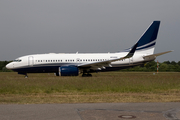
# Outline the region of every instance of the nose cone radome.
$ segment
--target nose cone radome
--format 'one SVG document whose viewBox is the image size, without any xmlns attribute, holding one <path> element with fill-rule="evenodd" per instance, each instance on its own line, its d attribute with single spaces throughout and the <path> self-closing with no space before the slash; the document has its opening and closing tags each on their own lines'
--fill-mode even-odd
<svg viewBox="0 0 180 120">
<path fill-rule="evenodd" d="M 13 68 L 13 64 L 11 63 L 10 63 L 6 65 L 7 70 L 8 69 L 12 69 Z"/>
</svg>

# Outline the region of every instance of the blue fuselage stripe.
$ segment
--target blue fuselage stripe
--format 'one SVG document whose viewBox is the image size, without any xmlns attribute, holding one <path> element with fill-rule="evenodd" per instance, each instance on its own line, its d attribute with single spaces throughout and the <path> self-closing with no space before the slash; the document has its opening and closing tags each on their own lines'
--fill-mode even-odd
<svg viewBox="0 0 180 120">
<path fill-rule="evenodd" d="M 62 66 L 53 65 L 53 66 L 50 65 L 46 66 L 48 65 L 42 66 L 44 65 L 41 65 L 37 66 L 33 66 L 29 67 L 31 66 L 15 69 L 12 70 L 15 71 L 21 74 L 30 73 L 54 73 L 59 72 L 58 70 L 60 69 L 58 68 Z M 114 65 L 117 67 L 106 67 L 106 69 L 98 70 L 97 71 L 104 71 L 102 72 L 107 71 L 113 71 L 122 69 L 135 66 L 140 65 L 146 63 L 143 61 L 141 62 L 139 62 L 131 64 L 132 65 L 126 64 L 122 64 L 118 66 L 119 65 Z M 92 72 L 96 71 L 95 70 L 90 71 Z"/>
</svg>

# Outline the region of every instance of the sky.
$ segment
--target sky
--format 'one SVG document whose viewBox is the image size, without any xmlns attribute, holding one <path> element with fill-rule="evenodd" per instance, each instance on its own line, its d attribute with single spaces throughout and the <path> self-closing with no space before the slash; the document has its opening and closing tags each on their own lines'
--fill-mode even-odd
<svg viewBox="0 0 180 120">
<path fill-rule="evenodd" d="M 157 57 L 157 60 L 161 62 L 166 61 L 180 61 L 180 0 L 0 0 L 0 62 L 5 60 L 9 61 L 25 55 L 33 54 L 54 53 L 76 53 L 77 51 L 80 53 L 102 53 L 111 52 L 111 53 L 123 50 L 129 48 L 134 45 L 151 23 L 156 20 L 160 20 L 161 22 L 155 49 L 155 53 L 163 52 L 165 51 L 174 50 L 173 52 Z"/>
</svg>

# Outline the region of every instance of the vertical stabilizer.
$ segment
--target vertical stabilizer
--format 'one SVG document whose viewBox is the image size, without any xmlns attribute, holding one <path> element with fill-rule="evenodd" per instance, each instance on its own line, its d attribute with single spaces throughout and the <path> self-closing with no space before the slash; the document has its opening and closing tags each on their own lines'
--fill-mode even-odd
<svg viewBox="0 0 180 120">
<path fill-rule="evenodd" d="M 142 36 L 138 41 L 138 45 L 136 50 L 139 51 L 149 51 L 147 52 L 153 54 L 154 52 L 154 50 L 156 42 L 157 37 L 160 24 L 160 21 L 154 21 L 150 26 L 145 32 Z"/>
<path fill-rule="evenodd" d="M 136 49 L 136 52 L 139 52 L 149 54 L 153 54 L 154 52 L 156 41 L 159 29 L 160 23 L 160 21 L 153 21 L 153 22 L 150 26 L 140 38 L 136 43 L 138 43 L 138 45 Z M 126 50 L 127 51 L 129 51 L 132 47 L 131 48 Z"/>
</svg>

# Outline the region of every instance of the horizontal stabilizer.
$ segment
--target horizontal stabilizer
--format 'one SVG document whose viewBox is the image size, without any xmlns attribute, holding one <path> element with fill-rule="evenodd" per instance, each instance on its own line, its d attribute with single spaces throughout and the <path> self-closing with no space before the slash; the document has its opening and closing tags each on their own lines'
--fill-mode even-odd
<svg viewBox="0 0 180 120">
<path fill-rule="evenodd" d="M 171 52 L 173 52 L 173 50 L 169 51 L 168 51 L 155 54 L 149 55 L 143 57 L 144 59 L 149 58 L 153 58 L 151 57 L 156 58 L 158 56 Z"/>
</svg>

